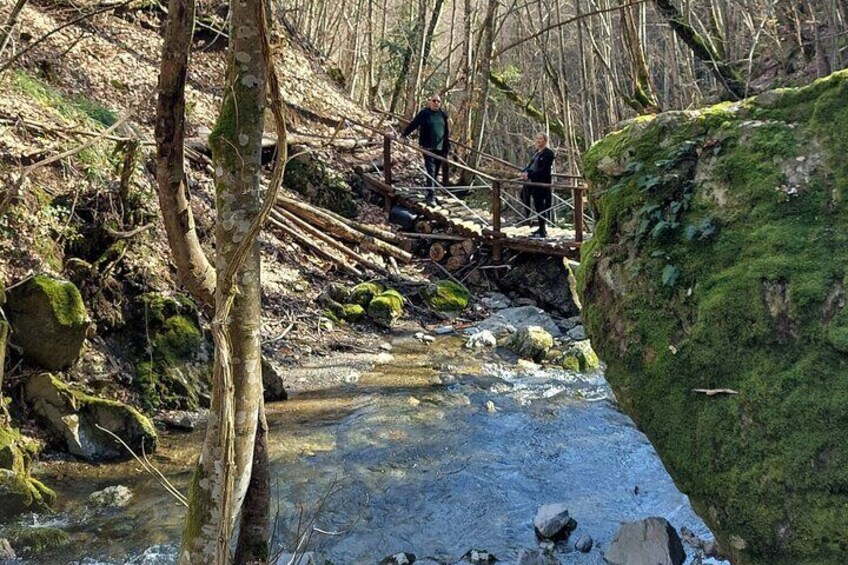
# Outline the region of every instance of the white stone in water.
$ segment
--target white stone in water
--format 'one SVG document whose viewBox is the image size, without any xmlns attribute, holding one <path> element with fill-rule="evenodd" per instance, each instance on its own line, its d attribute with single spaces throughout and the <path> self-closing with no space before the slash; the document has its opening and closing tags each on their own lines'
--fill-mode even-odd
<svg viewBox="0 0 848 565">
<path fill-rule="evenodd" d="M 493 401 L 489 400 L 490 401 L 487 401 L 485 405 L 487 412 L 491 413 L 495 413 L 497 411 L 497 407 Z"/>
<path fill-rule="evenodd" d="M 93 493 L 89 497 L 89 502 L 98 506 L 109 507 L 115 507 L 120 508 L 128 506 L 133 496 L 129 488 L 122 485 L 115 485 Z"/>
<path fill-rule="evenodd" d="M 448 325 L 444 326 L 440 326 L 436 328 L 435 328 L 434 332 L 439 335 L 443 335 L 451 333 L 455 332 L 454 331 L 454 327 L 451 325 Z"/>
</svg>

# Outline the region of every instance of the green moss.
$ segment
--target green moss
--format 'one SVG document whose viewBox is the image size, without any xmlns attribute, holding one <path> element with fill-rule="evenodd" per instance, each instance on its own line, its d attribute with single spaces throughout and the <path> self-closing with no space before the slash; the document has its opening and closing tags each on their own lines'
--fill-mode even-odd
<svg viewBox="0 0 848 565">
<path fill-rule="evenodd" d="M 45 510 L 55 499 L 55 493 L 39 481 L 30 476 L 30 469 L 32 461 L 37 455 L 41 447 L 39 443 L 21 435 L 18 430 L 0 422 L 0 493 L 4 501 L 3 505 L 6 512 L 15 513 L 29 509 L 38 510 Z"/>
<path fill-rule="evenodd" d="M 843 72 L 804 89 L 782 92 L 767 107 L 753 102 L 661 117 L 647 123 L 634 124 L 595 145 L 585 157 L 592 201 L 601 213 L 593 241 L 585 246 L 578 279 L 584 307 L 583 318 L 596 348 L 608 365 L 607 376 L 621 402 L 653 442 L 678 485 L 687 494 L 737 564 L 842 563 L 848 547 L 840 526 L 848 516 L 848 410 L 848 330 L 841 298 L 828 303 L 828 296 L 839 295 L 846 273 L 844 262 L 833 258 L 848 255 L 848 215 L 844 195 L 847 185 L 848 73 Z M 740 394 L 710 397 L 691 392 L 697 388 L 731 388 Z M 663 284 L 663 269 L 672 264 L 679 273 L 674 285 Z"/>
<path fill-rule="evenodd" d="M 54 551 L 63 547 L 70 542 L 70 537 L 66 532 L 58 528 L 46 527 L 28 527 L 12 530 L 6 533 L 11 544 L 16 550 L 28 555 L 39 555 L 49 551 Z"/>
<path fill-rule="evenodd" d="M 81 324 L 87 324 L 89 320 L 87 311 L 80 292 L 73 283 L 57 279 L 44 275 L 36 275 L 33 279 L 33 284 L 42 290 L 49 300 L 56 318 L 61 325 L 68 326 L 75 326 Z"/>
<path fill-rule="evenodd" d="M 323 162 L 315 158 L 293 159 L 286 167 L 283 182 L 286 187 L 301 194 L 314 204 L 347 217 L 353 217 L 356 213 L 356 207 L 350 187 L 343 177 L 329 170 Z"/>
<path fill-rule="evenodd" d="M 379 325 L 386 327 L 390 327 L 403 315 L 404 299 L 396 290 L 389 289 L 376 296 L 369 304 L 367 311 L 372 320 Z"/>
<path fill-rule="evenodd" d="M 372 299 L 384 291 L 383 287 L 377 283 L 371 282 L 366 282 L 355 285 L 351 290 L 347 303 L 358 304 L 364 308 L 368 307 Z"/>
<path fill-rule="evenodd" d="M 180 295 L 171 296 L 158 293 L 149 293 L 139 297 L 134 318 L 134 331 L 136 335 L 136 382 L 141 394 L 142 404 L 145 410 L 151 411 L 164 407 L 178 409 L 197 409 L 200 404 L 200 399 L 207 386 L 211 368 L 209 359 L 200 360 L 199 355 L 209 343 L 196 322 L 197 308 L 191 300 Z"/>
<path fill-rule="evenodd" d="M 550 333 L 538 326 L 528 326 L 520 328 L 512 337 L 508 343 L 508 347 L 520 357 L 531 359 L 538 362 L 544 359 L 549 350 L 553 347 L 553 338 Z"/>
<path fill-rule="evenodd" d="M 426 301 L 430 308 L 438 312 L 460 312 L 466 308 L 470 299 L 470 294 L 467 288 L 462 285 L 450 280 L 443 280 L 427 286 L 423 292 Z"/>
<path fill-rule="evenodd" d="M 357 304 L 345 304 L 343 307 L 343 315 L 345 320 L 351 322 L 355 322 L 361 319 L 365 316 L 365 310 L 361 305 Z"/>
</svg>

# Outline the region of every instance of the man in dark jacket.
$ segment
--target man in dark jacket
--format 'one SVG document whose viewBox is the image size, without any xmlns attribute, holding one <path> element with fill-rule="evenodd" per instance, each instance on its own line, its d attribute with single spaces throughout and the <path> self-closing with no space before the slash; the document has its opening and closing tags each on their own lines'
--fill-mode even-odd
<svg viewBox="0 0 848 565">
<path fill-rule="evenodd" d="M 547 210 L 552 206 L 552 189 L 550 185 L 552 181 L 552 166 L 555 156 L 554 152 L 548 147 L 548 136 L 541 132 L 535 135 L 534 142 L 536 150 L 530 162 L 522 171 L 521 178 L 530 182 L 544 184 L 548 186 L 526 185 L 522 188 L 521 197 L 522 202 L 529 211 L 532 199 L 535 210 L 538 215 L 538 229 L 530 237 L 547 237 L 546 224 Z"/>
<path fill-rule="evenodd" d="M 441 97 L 435 93 L 428 101 L 428 105 L 420 111 L 405 129 L 402 134 L 404 138 L 408 137 L 414 130 L 419 129 L 419 144 L 422 149 L 447 158 L 449 150 L 449 132 L 448 115 L 441 107 Z M 435 204 L 434 189 L 443 162 L 426 154 L 424 160 L 425 170 L 427 174 L 427 185 L 429 189 L 426 196 L 426 204 Z"/>
</svg>

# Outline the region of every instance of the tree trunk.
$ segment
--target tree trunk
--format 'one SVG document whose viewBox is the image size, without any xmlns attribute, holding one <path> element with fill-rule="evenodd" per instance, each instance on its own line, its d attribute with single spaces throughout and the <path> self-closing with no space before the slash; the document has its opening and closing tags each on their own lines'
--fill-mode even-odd
<svg viewBox="0 0 848 565">
<path fill-rule="evenodd" d="M 1 319 L 0 321 L 0 406 L 5 407 L 2 402 L 2 387 L 4 379 L 5 355 L 9 330 L 9 324 Z"/>
<path fill-rule="evenodd" d="M 241 523 L 234 561 L 235 565 L 248 565 L 258 563 L 266 563 L 270 557 L 270 476 L 268 449 L 267 443 L 268 427 L 265 411 L 264 401 L 260 400 L 258 428 L 253 453 L 253 467 L 241 519 Z"/>
<path fill-rule="evenodd" d="M 212 405 L 203 448 L 192 483 L 179 560 L 180 564 L 210 563 L 226 565 L 230 562 L 229 550 L 235 523 L 246 494 L 252 471 L 254 445 L 262 395 L 259 330 L 260 326 L 260 264 L 258 243 L 250 231 L 260 208 L 261 141 L 263 132 L 266 88 L 264 0 L 241 0 L 231 4 L 231 26 L 224 99 L 217 123 L 210 137 L 216 178 L 217 225 L 216 230 L 217 272 L 218 278 L 215 295 L 216 314 L 212 324 L 215 352 Z M 240 249 L 243 241 L 250 242 L 246 249 Z"/>
<path fill-rule="evenodd" d="M 157 145 L 157 172 L 158 196 L 170 247 L 181 283 L 210 311 L 216 284 L 215 272 L 203 252 L 196 231 L 185 180 L 184 157 L 185 123 L 185 88 L 188 60 L 194 24 L 195 0 L 169 0 L 168 22 L 163 45 L 158 87 L 158 95 L 155 134 Z"/>
</svg>

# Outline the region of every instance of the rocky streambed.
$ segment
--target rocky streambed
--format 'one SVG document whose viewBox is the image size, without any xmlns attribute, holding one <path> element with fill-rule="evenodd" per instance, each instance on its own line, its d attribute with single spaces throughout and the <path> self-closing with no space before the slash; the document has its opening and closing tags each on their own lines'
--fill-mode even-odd
<svg viewBox="0 0 848 565">
<path fill-rule="evenodd" d="M 622 522 L 663 517 L 676 529 L 709 540 L 713 536 L 674 485 L 646 437 L 619 411 L 600 370 L 582 371 L 519 360 L 505 348 L 465 348 L 467 338 L 452 334 L 434 338 L 413 331 L 393 334 L 373 351 L 313 358 L 286 374 L 292 394 L 290 401 L 269 405 L 275 521 L 274 544 L 281 552 L 294 548 L 309 530 L 307 547 L 322 564 L 325 558 L 339 564 L 377 563 L 386 556 L 409 552 L 421 563 L 481 562 L 489 554 L 506 563 L 602 563 Z M 9 537 L 25 563 L 173 563 L 184 509 L 136 461 L 101 466 L 59 461 L 42 463 L 36 472 L 60 493 L 55 514 L 32 514 L 2 526 L 0 537 Z M 151 459 L 178 490 L 186 492 L 192 463 L 203 438 L 197 431 L 186 434 L 161 434 L 159 450 Z M 569 539 L 554 544 L 537 539 L 533 521 L 540 506 L 562 502 L 572 521 Z M 23 549 L 35 530 L 50 539 L 33 550 Z M 690 563 L 704 552 L 683 544 Z M 567 331 L 582 338 L 575 320 Z M 498 332 L 496 316 L 487 325 Z"/>
</svg>

